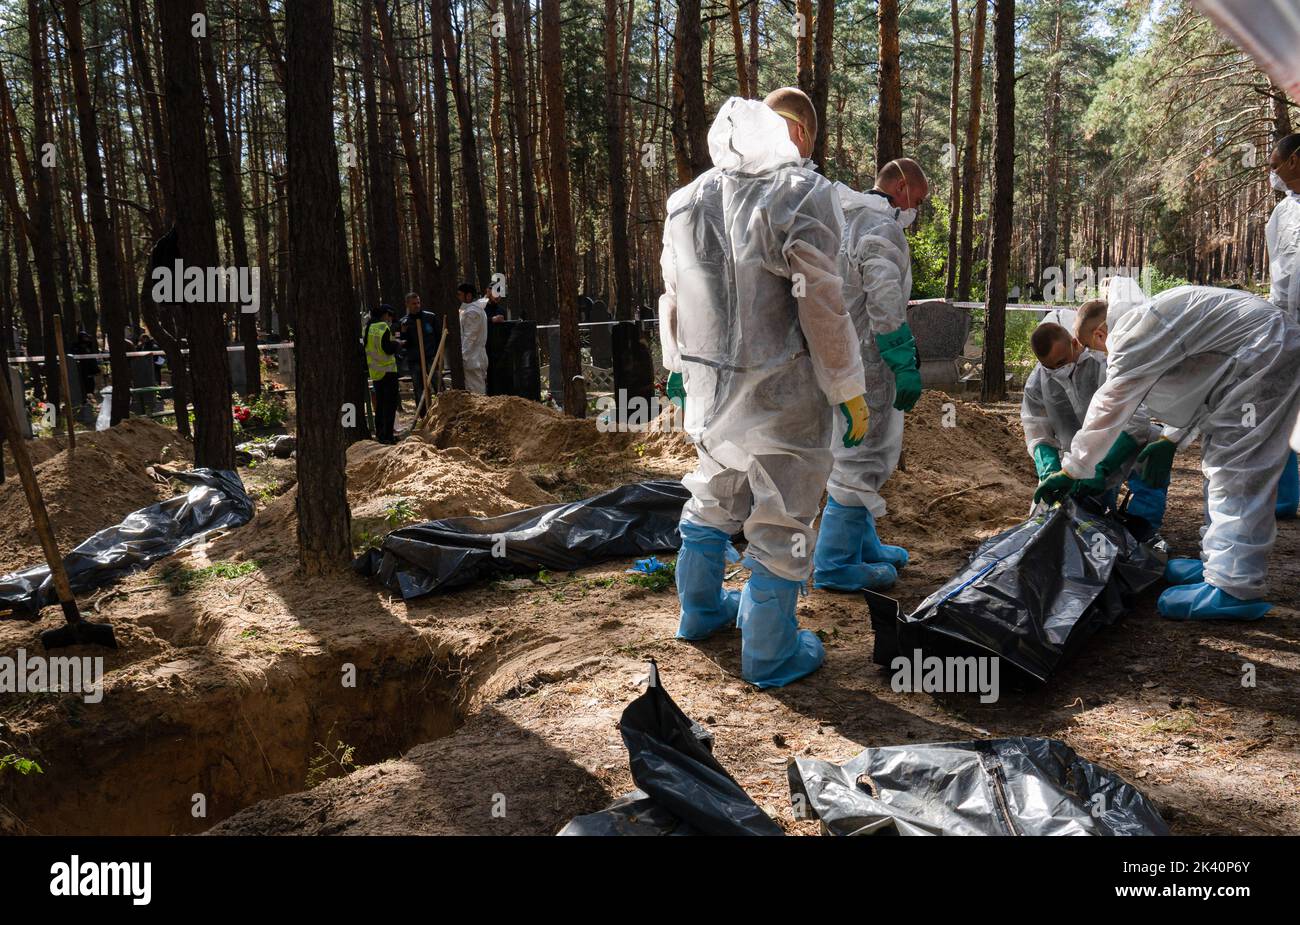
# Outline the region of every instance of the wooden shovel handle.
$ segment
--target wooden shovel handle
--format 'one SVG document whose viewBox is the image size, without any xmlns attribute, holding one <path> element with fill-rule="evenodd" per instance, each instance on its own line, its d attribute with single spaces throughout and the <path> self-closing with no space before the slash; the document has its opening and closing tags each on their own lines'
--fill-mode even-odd
<svg viewBox="0 0 1300 925">
<path fill-rule="evenodd" d="M 5 438 L 9 443 L 31 512 L 36 530 L 41 542 L 46 560 L 59 601 L 67 606 L 74 599 L 36 478 L 29 454 L 18 424 L 14 404 L 9 387 L 7 369 L 0 373 L 0 423 L 3 427 Z"/>
</svg>

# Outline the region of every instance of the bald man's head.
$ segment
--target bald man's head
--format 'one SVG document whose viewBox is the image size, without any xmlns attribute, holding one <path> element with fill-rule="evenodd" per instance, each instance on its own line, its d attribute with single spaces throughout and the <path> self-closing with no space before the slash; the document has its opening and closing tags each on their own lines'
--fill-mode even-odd
<svg viewBox="0 0 1300 925">
<path fill-rule="evenodd" d="M 915 209 L 928 196 L 929 190 L 928 180 L 919 164 L 913 159 L 904 157 L 895 159 L 885 164 L 878 172 L 874 188 L 889 195 L 895 206 L 904 209 Z"/>
<path fill-rule="evenodd" d="M 816 112 L 811 100 L 803 91 L 796 87 L 782 87 L 771 92 L 764 98 L 764 103 L 785 119 L 791 140 L 797 147 L 802 157 L 806 158 L 811 156 L 818 129 L 818 122 Z"/>
</svg>

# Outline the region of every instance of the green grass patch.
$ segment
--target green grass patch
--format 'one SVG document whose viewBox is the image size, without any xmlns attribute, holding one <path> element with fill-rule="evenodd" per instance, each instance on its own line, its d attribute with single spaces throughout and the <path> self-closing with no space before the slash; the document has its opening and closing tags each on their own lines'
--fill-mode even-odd
<svg viewBox="0 0 1300 925">
<path fill-rule="evenodd" d="M 231 580 L 244 577 L 260 569 L 262 565 L 255 560 L 240 562 L 221 562 L 200 568 L 194 568 L 175 563 L 167 565 L 160 576 L 173 595 L 181 595 L 204 585 L 215 579 Z"/>
</svg>

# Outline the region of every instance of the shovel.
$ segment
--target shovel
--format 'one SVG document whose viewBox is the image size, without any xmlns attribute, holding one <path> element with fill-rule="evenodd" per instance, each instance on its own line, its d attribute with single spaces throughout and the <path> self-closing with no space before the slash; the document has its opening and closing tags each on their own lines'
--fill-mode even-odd
<svg viewBox="0 0 1300 925">
<path fill-rule="evenodd" d="M 112 626 L 88 622 L 81 616 L 65 570 L 40 492 L 27 448 L 19 429 L 14 405 L 5 376 L 0 376 L 0 424 L 9 443 L 43 549 L 54 587 L 66 620 L 65 626 L 41 633 L 41 643 L 47 650 L 71 645 L 88 644 L 117 649 Z"/>
</svg>

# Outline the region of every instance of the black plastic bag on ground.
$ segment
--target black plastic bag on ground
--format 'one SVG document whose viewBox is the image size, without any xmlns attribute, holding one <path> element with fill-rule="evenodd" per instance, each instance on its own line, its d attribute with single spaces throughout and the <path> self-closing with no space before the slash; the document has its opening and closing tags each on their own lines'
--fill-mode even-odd
<svg viewBox="0 0 1300 925">
<path fill-rule="evenodd" d="M 173 478 L 192 486 L 188 492 L 129 514 L 120 524 L 97 532 L 64 556 L 64 564 L 74 594 L 82 594 L 110 584 L 128 574 L 197 541 L 214 530 L 242 526 L 253 517 L 254 507 L 236 471 L 201 468 L 174 474 Z M 0 615 L 32 620 L 39 618 L 39 610 L 57 602 L 46 564 L 0 576 Z"/>
<path fill-rule="evenodd" d="M 906 745 L 867 749 L 843 765 L 810 758 L 798 758 L 787 768 L 793 803 L 807 817 L 820 819 L 824 835 L 1168 835 L 1168 827 L 1144 795 L 1116 774 L 1077 755 L 1068 745 L 1050 738 L 1018 737 L 957 743 Z"/>
<path fill-rule="evenodd" d="M 639 790 L 619 798 L 605 810 L 572 819 L 558 835 L 783 835 L 781 828 L 757 806 L 712 754 L 710 734 L 687 717 L 660 686 L 657 666 L 652 662 L 647 688 L 621 715 L 620 730 L 630 757 L 631 774 Z"/>
<path fill-rule="evenodd" d="M 542 570 L 571 571 L 611 559 L 635 557 L 680 548 L 678 525 L 682 506 L 690 495 L 680 482 L 657 480 L 622 486 L 579 501 L 540 506 L 488 518 L 460 517 L 407 526 L 389 533 L 379 548 L 360 556 L 353 567 L 363 575 L 374 577 L 407 600 L 439 591 L 456 588 L 489 578 L 529 574 Z"/>
<path fill-rule="evenodd" d="M 874 662 L 888 667 L 899 655 L 911 659 L 916 649 L 928 657 L 1000 656 L 1013 685 L 1046 681 L 1095 631 L 1116 621 L 1125 612 L 1125 598 L 1141 592 L 1163 577 L 1165 554 L 1135 540 L 1117 520 L 1068 499 L 1058 507 L 1039 509 L 1029 520 L 983 542 L 964 569 L 928 597 L 909 615 L 902 615 L 896 600 L 866 591 L 875 637 Z"/>
</svg>

